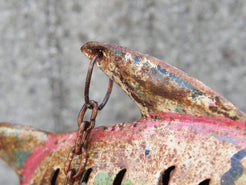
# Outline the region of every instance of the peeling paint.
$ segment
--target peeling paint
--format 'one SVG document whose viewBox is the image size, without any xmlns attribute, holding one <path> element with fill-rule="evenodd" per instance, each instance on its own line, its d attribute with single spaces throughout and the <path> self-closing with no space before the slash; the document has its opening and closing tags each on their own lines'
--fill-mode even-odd
<svg viewBox="0 0 246 185">
<path fill-rule="evenodd" d="M 30 155 L 30 151 L 14 151 L 15 160 L 17 160 L 15 162 L 21 167 L 19 168 L 23 168 L 24 164 L 26 160 L 29 156 Z"/>
<path fill-rule="evenodd" d="M 139 107 L 142 115 L 142 119 L 132 122 L 117 123 L 109 127 L 100 127 L 93 129 L 89 137 L 87 150 L 88 157 L 85 169 L 90 171 L 87 184 L 112 184 L 121 171 L 125 172 L 121 183 L 125 185 L 142 184 L 160 184 L 164 176 L 170 176 L 168 183 L 174 185 L 183 185 L 198 184 L 209 179 L 211 185 L 216 185 L 220 183 L 224 185 L 246 185 L 246 116 L 228 101 L 202 83 L 176 68 L 157 59 L 125 48 L 97 42 L 91 42 L 84 45 L 81 50 L 90 60 L 99 52 L 103 53 L 98 60 L 98 66 L 103 71 L 121 87 Z M 0 123 L 0 156 L 13 167 L 20 179 L 21 185 L 32 184 L 50 184 L 55 170 L 60 169 L 55 184 L 64 184 L 65 177 L 64 170 L 64 162 L 76 139 L 77 132 L 52 134 L 27 127 L 14 124 Z M 73 167 L 78 168 L 80 159 L 73 161 Z M 78 178 L 75 183 L 79 182 Z"/>
</svg>

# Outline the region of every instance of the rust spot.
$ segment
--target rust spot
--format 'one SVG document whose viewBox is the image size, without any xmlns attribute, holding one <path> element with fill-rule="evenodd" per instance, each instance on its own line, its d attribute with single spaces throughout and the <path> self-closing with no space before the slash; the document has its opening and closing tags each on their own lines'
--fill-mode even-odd
<svg viewBox="0 0 246 185">
<path fill-rule="evenodd" d="M 115 129 L 115 126 L 113 126 L 111 130 L 112 131 L 116 130 Z"/>
<path fill-rule="evenodd" d="M 144 74 L 149 73 L 149 67 L 147 66 L 143 66 L 141 69 L 141 74 Z M 153 70 L 152 69 L 152 71 L 153 71 Z"/>
<path fill-rule="evenodd" d="M 144 154 L 140 154 L 139 158 L 141 159 L 139 160 L 144 160 Z"/>
<path fill-rule="evenodd" d="M 215 106 L 209 106 L 209 109 L 213 112 L 217 112 L 218 108 Z"/>
<path fill-rule="evenodd" d="M 217 96 L 215 96 L 215 103 L 217 106 L 221 106 L 221 102 L 219 97 Z"/>
<path fill-rule="evenodd" d="M 159 72 L 154 68 L 152 68 L 151 71 L 151 75 L 154 76 Z"/>
<path fill-rule="evenodd" d="M 239 117 L 237 116 L 230 116 L 230 114 L 229 113 L 222 110 L 218 109 L 218 107 L 214 106 L 209 106 L 209 109 L 213 112 L 215 112 L 219 114 L 223 115 L 228 118 L 234 121 L 239 120 Z"/>
<path fill-rule="evenodd" d="M 123 122 L 120 124 L 119 125 L 120 130 L 123 130 L 125 123 L 126 122 Z"/>
<path fill-rule="evenodd" d="M 134 61 L 130 59 L 128 59 L 127 62 L 128 64 L 132 64 Z"/>
</svg>

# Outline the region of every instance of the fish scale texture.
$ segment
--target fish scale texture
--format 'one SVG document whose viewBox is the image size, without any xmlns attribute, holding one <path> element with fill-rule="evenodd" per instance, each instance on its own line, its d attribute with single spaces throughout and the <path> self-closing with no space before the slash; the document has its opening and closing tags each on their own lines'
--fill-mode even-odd
<svg viewBox="0 0 246 185">
<path fill-rule="evenodd" d="M 89 61 L 81 54 L 79 49 L 85 43 L 92 40 L 125 46 L 140 52 L 149 54 L 179 68 L 197 78 L 228 99 L 242 111 L 246 112 L 246 106 L 245 102 L 246 96 L 246 55 L 245 51 L 246 45 L 246 25 L 245 21 L 246 15 L 246 1 L 213 0 L 203 1 L 177 1 L 161 0 L 151 1 L 123 0 L 87 1 L 83 0 L 67 1 L 63 0 L 45 1 L 0 1 L 0 103 L 0 121 L 6 121 L 30 125 L 44 130 L 56 132 L 76 129 L 76 118 L 83 102 L 83 86 Z M 116 85 L 109 103 L 98 117 L 97 121 L 98 125 L 112 124 L 119 121 L 131 121 L 139 118 L 139 112 L 133 103 Z M 91 97 L 98 100 L 102 99 L 103 94 L 106 89 L 107 79 L 101 71 L 95 69 L 92 81 Z M 0 169 L 0 184 L 18 184 L 17 178 L 1 160 Z"/>
</svg>

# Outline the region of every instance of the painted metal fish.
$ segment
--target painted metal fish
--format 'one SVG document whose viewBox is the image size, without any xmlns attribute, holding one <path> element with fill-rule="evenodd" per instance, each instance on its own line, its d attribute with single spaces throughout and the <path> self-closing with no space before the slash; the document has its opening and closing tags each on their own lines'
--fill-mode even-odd
<svg viewBox="0 0 246 185">
<path fill-rule="evenodd" d="M 112 126 L 95 128 L 91 133 L 88 145 L 88 160 L 83 178 L 79 179 L 75 183 L 87 182 L 87 184 L 123 184 L 127 185 L 134 184 L 139 184 L 202 185 L 214 185 L 218 184 L 225 185 L 246 185 L 246 116 L 228 101 L 196 79 L 191 77 L 178 69 L 150 56 L 139 53 L 126 48 L 95 42 L 90 42 L 82 46 L 81 50 L 90 60 L 96 55 L 100 54 L 96 64 L 106 75 L 119 85 L 138 106 L 142 115 L 141 119 L 130 123 L 128 122 L 117 123 Z M 64 184 L 65 179 L 64 168 L 64 162 L 77 136 L 76 132 L 54 134 L 37 130 L 33 128 L 9 123 L 0 123 L 0 155 L 15 171 L 19 177 L 21 185 L 30 184 Z M 80 164 L 75 162 L 75 166 Z"/>
</svg>

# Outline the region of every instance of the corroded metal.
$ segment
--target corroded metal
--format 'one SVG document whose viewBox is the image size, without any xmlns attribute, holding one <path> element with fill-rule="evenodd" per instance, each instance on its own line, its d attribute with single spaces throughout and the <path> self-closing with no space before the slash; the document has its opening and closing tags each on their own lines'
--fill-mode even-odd
<svg viewBox="0 0 246 185">
<path fill-rule="evenodd" d="M 77 119 L 78 127 L 78 131 L 76 140 L 75 144 L 72 148 L 68 155 L 65 165 L 64 171 L 66 175 L 65 184 L 65 185 L 69 184 L 73 184 L 76 180 L 82 177 L 87 163 L 88 155 L 88 151 L 87 149 L 88 145 L 88 141 L 91 130 L 95 127 L 95 120 L 97 116 L 98 111 L 102 110 L 109 98 L 112 90 L 113 82 L 110 78 L 109 83 L 106 95 L 105 95 L 104 99 L 100 105 L 98 105 L 98 102 L 94 100 L 90 100 L 89 96 L 89 92 L 92 73 L 93 71 L 94 65 L 98 57 L 100 57 L 102 53 L 99 52 L 98 54 L 94 56 L 90 63 L 87 74 L 86 79 L 84 93 L 85 102 L 83 106 L 82 107 Z M 84 121 L 84 116 L 88 108 L 92 109 L 90 121 Z M 78 166 L 78 169 L 72 167 L 73 160 L 75 156 L 80 158 L 80 162 Z M 51 179 L 53 180 L 55 184 L 56 179 L 53 179 L 57 177 L 55 177 Z"/>
<path fill-rule="evenodd" d="M 99 53 L 103 54 L 97 60 L 96 64 L 133 99 L 141 110 L 142 116 L 140 120 L 131 123 L 125 122 L 115 124 L 109 127 L 99 127 L 92 130 L 88 142 L 88 159 L 84 176 L 88 184 L 165 184 L 178 185 L 204 184 L 217 185 L 242 185 L 246 184 L 246 116 L 228 101 L 202 83 L 179 70 L 155 58 L 124 48 L 96 42 L 91 42 L 84 45 L 81 50 L 90 60 Z M 14 168 L 20 179 L 20 184 L 48 184 L 54 180 L 57 169 L 61 169 L 55 180 L 57 184 L 64 184 L 65 179 L 64 168 L 64 162 L 76 139 L 78 133 L 74 132 L 59 134 L 55 134 L 39 131 L 32 128 L 18 125 L 2 123 L 0 127 L 0 156 Z M 80 162 L 75 160 L 73 166 L 78 167 Z"/>
<path fill-rule="evenodd" d="M 81 51 L 91 59 L 99 52 L 103 53 L 102 57 L 98 59 L 98 67 L 102 70 L 112 79 L 136 102 L 144 116 L 149 117 L 149 113 L 168 112 L 174 112 L 195 115 L 197 116 L 202 115 L 209 115 L 222 116 L 234 120 L 239 120 L 246 119 L 246 116 L 243 114 L 234 106 L 228 101 L 196 79 L 193 78 L 182 71 L 159 60 L 150 56 L 139 53 L 126 48 L 95 42 L 90 42 L 81 47 Z"/>
</svg>

